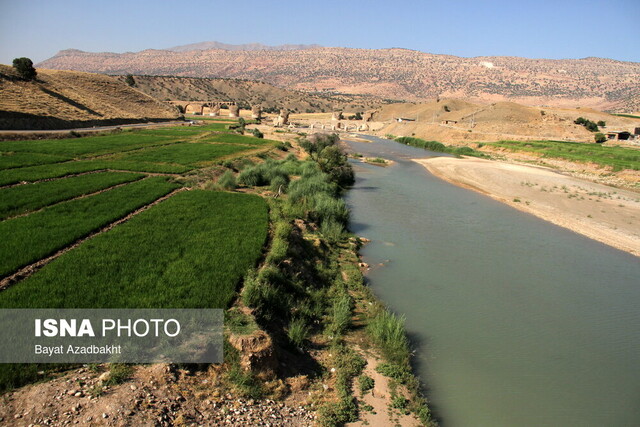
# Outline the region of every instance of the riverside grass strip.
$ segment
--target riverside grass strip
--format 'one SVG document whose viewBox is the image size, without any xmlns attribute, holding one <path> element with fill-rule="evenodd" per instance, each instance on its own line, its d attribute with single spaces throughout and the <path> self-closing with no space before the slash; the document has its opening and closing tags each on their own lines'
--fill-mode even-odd
<svg viewBox="0 0 640 427">
<path fill-rule="evenodd" d="M 247 270 L 257 262 L 267 237 L 268 217 L 266 202 L 258 196 L 243 194 L 193 190 L 181 192 L 132 218 L 125 223 L 84 243 L 77 248 L 64 254 L 22 282 L 16 284 L 0 293 L 0 308 L 32 308 L 227 308 L 234 294 L 237 285 Z"/>
<path fill-rule="evenodd" d="M 178 165 L 133 161 L 105 160 L 86 160 L 84 161 L 76 161 L 44 165 L 0 171 L 0 186 L 10 185 L 22 182 L 31 182 L 61 177 L 95 171 L 106 170 L 120 170 L 137 172 L 160 173 L 177 174 L 186 172 L 193 169 L 193 167 Z"/>
<path fill-rule="evenodd" d="M 187 143 L 161 147 L 157 147 L 139 151 L 114 156 L 112 159 L 116 160 L 131 161 L 139 161 L 159 163 L 171 163 L 189 166 L 193 166 L 206 165 L 206 163 L 222 157 L 250 150 L 253 147 L 249 147 L 227 144 Z"/>
<path fill-rule="evenodd" d="M 42 208 L 56 203 L 102 190 L 116 185 L 141 179 L 145 175 L 132 173 L 105 172 L 93 174 L 71 177 L 53 181 L 49 181 L 0 189 L 0 220 Z"/>
<path fill-rule="evenodd" d="M 93 156 L 120 152 L 155 146 L 176 143 L 175 138 L 171 138 L 154 135 L 145 135 L 134 132 L 125 132 L 116 134 L 67 139 L 34 140 L 22 141 L 8 141 L 0 142 L 0 152 L 31 153 L 47 154 L 65 156 L 71 156 L 72 158 Z"/>
<path fill-rule="evenodd" d="M 8 169 L 47 164 L 56 163 L 67 161 L 73 158 L 70 156 L 65 156 L 34 153 L 27 153 L 21 152 L 17 153 L 11 152 L 0 152 L 0 170 L 4 170 Z"/>
<path fill-rule="evenodd" d="M 625 169 L 640 170 L 640 151 L 632 148 L 613 146 L 604 146 L 601 144 L 552 141 L 514 141 L 507 140 L 503 141 L 483 143 L 485 145 L 496 147 L 505 148 L 514 151 L 532 152 L 539 153 L 548 158 L 559 158 L 571 161 L 586 163 L 594 163 L 602 167 L 610 167 L 615 171 L 619 171 Z"/>
<path fill-rule="evenodd" d="M 0 277 L 6 276 L 20 268 L 35 262 L 51 254 L 96 230 L 161 197 L 179 186 L 167 181 L 166 177 L 152 177 L 85 198 L 63 202 L 27 216 L 20 217 L 0 222 L 0 235 L 4 236 L 0 244 Z"/>
</svg>

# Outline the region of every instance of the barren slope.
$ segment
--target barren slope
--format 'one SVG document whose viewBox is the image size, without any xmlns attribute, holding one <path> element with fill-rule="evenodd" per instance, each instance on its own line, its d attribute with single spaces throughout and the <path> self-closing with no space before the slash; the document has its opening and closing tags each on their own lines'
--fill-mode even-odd
<svg viewBox="0 0 640 427">
<path fill-rule="evenodd" d="M 279 110 L 285 108 L 293 112 L 329 112 L 335 109 L 347 108 L 362 111 L 381 104 L 381 100 L 371 96 L 348 96 L 328 95 L 320 96 L 298 91 L 285 89 L 261 82 L 234 79 L 200 78 L 161 76 L 141 76 L 134 76 L 137 89 L 159 100 L 221 101 L 232 101 L 237 102 L 247 108 L 254 105 L 261 105 L 263 109 Z M 124 81 L 125 77 L 120 77 L 120 81 Z"/>
<path fill-rule="evenodd" d="M 607 125 L 599 131 L 622 130 L 633 132 L 636 127 L 640 127 L 640 119 L 621 117 L 588 108 L 529 107 L 511 102 L 498 102 L 490 104 L 471 103 L 455 99 L 443 99 L 424 103 L 403 103 L 384 105 L 374 116 L 374 121 L 387 122 L 379 134 L 392 134 L 398 136 L 412 136 L 445 142 L 484 141 L 494 141 L 502 139 L 524 140 L 529 139 L 544 139 L 594 142 L 594 133 L 587 131 L 583 126 L 573 123 L 580 116 L 595 122 L 604 121 Z M 416 121 L 394 122 L 395 118 L 408 118 Z"/>
<path fill-rule="evenodd" d="M 513 57 L 486 57 L 466 58 L 444 55 L 436 55 L 403 49 L 378 49 L 319 48 L 283 51 L 234 51 L 218 49 L 177 52 L 165 50 L 149 50 L 133 53 L 89 53 L 77 50 L 66 50 L 41 63 L 41 67 L 119 74 L 175 75 L 182 76 L 239 78 L 263 81 L 283 87 L 313 91 L 370 94 L 392 99 L 420 100 L 442 96 L 494 102 L 509 100 L 531 105 L 588 106 L 600 109 L 631 112 L 638 108 L 637 100 L 640 96 L 640 63 L 625 62 L 596 58 L 560 60 L 532 59 Z"/>
<path fill-rule="evenodd" d="M 103 75 L 78 72 L 37 69 L 38 73 L 37 80 L 29 82 L 18 79 L 12 67 L 0 65 L 0 129 L 44 129 L 67 128 L 108 124 L 119 124 L 147 120 L 163 120 L 176 118 L 178 114 L 176 109 L 124 84 L 115 78 Z"/>
</svg>

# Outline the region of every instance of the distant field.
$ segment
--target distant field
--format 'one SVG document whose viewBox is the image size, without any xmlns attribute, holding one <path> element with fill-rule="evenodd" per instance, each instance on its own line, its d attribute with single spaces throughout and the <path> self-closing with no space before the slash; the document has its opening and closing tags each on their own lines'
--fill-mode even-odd
<svg viewBox="0 0 640 427">
<path fill-rule="evenodd" d="M 640 116 L 627 114 L 615 114 L 615 113 L 612 115 L 623 117 L 629 118 L 640 119 Z"/>
<path fill-rule="evenodd" d="M 594 163 L 602 167 L 610 167 L 615 171 L 619 171 L 625 169 L 640 170 L 640 150 L 622 147 L 610 147 L 599 144 L 592 144 L 569 142 L 543 141 L 500 141 L 496 142 L 482 143 L 485 145 L 507 149 L 513 151 L 519 151 L 539 153 L 544 157 L 557 158 L 573 161 L 587 163 Z"/>
<path fill-rule="evenodd" d="M 238 145 L 224 144 L 190 143 L 183 143 L 168 146 L 152 148 L 145 150 L 127 153 L 113 157 L 114 160 L 133 161 L 140 161 L 156 163 L 164 163 L 177 164 L 191 166 L 202 165 L 222 157 L 248 150 L 249 148 Z"/>
<path fill-rule="evenodd" d="M 208 142 L 217 142 L 230 143 L 252 145 L 259 145 L 276 144 L 276 141 L 248 136 L 236 134 L 231 134 L 229 135 L 218 135 L 204 139 L 203 141 Z"/>
<path fill-rule="evenodd" d="M 227 307 L 240 280 L 248 269 L 256 263 L 267 236 L 267 204 L 259 196 L 195 190 L 181 193 L 140 214 L 129 221 L 64 255 L 28 279 L 0 293 L 0 307 L 77 308 L 161 308 L 178 307 L 182 308 Z"/>
</svg>

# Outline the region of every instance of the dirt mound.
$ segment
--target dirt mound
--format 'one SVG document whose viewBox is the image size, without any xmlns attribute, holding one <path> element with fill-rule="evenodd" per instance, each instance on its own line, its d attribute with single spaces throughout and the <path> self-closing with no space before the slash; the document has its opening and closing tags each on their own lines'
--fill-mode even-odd
<svg viewBox="0 0 640 427">
<path fill-rule="evenodd" d="M 166 120 L 178 118 L 178 111 L 173 107 L 150 97 L 110 76 L 78 72 L 38 69 L 37 79 L 33 81 L 22 81 L 11 67 L 0 64 L 0 129 L 55 129 L 129 123 L 150 120 Z"/>
</svg>

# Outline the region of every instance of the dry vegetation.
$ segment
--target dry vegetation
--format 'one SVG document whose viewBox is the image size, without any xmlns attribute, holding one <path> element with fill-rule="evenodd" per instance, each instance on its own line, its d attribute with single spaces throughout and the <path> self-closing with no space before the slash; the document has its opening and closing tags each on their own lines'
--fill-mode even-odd
<svg viewBox="0 0 640 427">
<path fill-rule="evenodd" d="M 37 79 L 29 82 L 20 80 L 14 70 L 10 66 L 0 65 L 0 129 L 43 129 L 64 128 L 143 121 L 147 119 L 158 120 L 175 119 L 178 115 L 177 110 L 124 84 L 115 78 L 103 75 L 77 72 L 39 69 Z"/>
<path fill-rule="evenodd" d="M 285 51 L 233 51 L 217 49 L 180 52 L 164 50 L 150 50 L 134 53 L 89 53 L 77 50 L 65 50 L 38 65 L 49 68 L 120 74 L 173 75 L 199 77 L 220 77 L 258 80 L 288 88 L 335 93 L 369 94 L 394 99 L 418 100 L 445 96 L 497 102 L 507 100 L 536 105 L 573 106 L 580 105 L 609 110 L 632 112 L 638 109 L 640 64 L 596 58 L 561 60 L 531 59 L 511 57 L 488 57 L 466 58 L 444 55 L 436 55 L 403 49 L 378 49 L 317 48 Z"/>
</svg>

